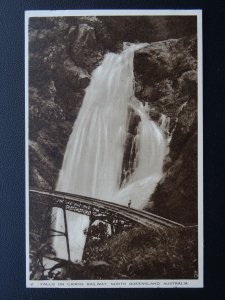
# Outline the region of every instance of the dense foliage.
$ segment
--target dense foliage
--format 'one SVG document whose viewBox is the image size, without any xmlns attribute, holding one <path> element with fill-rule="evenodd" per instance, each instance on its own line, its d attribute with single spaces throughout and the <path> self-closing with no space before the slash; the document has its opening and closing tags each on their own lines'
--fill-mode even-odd
<svg viewBox="0 0 225 300">
<path fill-rule="evenodd" d="M 110 264 L 110 278 L 157 279 L 187 279 L 194 278 L 197 273 L 197 231 L 190 229 L 151 229 L 143 227 L 137 227 L 112 238 L 103 246 L 103 256 L 102 258 Z"/>
<path fill-rule="evenodd" d="M 198 276 L 197 230 L 195 228 L 167 229 L 146 228 L 142 226 L 134 228 L 112 236 L 107 235 L 106 227 L 100 222 L 101 226 L 94 226 L 92 230 L 94 235 L 89 236 L 89 240 L 85 248 L 84 256 L 85 260 L 81 263 L 75 263 L 62 260 L 57 263 L 51 268 L 45 271 L 39 263 L 39 266 L 35 265 L 34 261 L 40 261 L 40 253 L 44 255 L 43 250 L 44 245 L 38 248 L 38 254 L 33 256 L 33 267 L 37 272 L 32 273 L 33 279 L 116 279 L 196 279 Z"/>
</svg>

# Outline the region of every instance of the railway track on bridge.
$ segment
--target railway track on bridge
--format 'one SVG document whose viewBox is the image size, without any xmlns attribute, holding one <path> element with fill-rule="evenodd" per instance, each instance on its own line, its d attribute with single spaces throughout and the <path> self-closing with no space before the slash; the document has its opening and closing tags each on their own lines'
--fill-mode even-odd
<svg viewBox="0 0 225 300">
<path fill-rule="evenodd" d="M 147 227 L 164 228 L 172 228 L 185 227 L 184 225 L 151 213 L 131 208 L 129 209 L 122 205 L 90 197 L 61 192 L 56 191 L 50 192 L 31 189 L 29 192 L 30 194 L 30 199 L 32 199 L 32 196 L 38 195 L 39 199 L 33 200 L 39 202 L 44 205 L 53 206 L 59 206 L 64 203 L 66 210 L 75 211 L 73 206 L 79 205 L 80 207 L 84 206 L 89 207 L 90 211 L 94 208 L 103 211 L 111 212 L 112 214 L 116 214 L 124 218 L 136 223 L 141 224 Z M 82 214 L 90 215 L 88 212 Z M 84 211 L 88 211 L 87 209 Z"/>
</svg>

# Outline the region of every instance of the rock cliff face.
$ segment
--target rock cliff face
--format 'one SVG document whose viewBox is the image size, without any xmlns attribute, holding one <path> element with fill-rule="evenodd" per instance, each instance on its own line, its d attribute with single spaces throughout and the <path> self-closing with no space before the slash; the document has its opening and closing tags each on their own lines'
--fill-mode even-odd
<svg viewBox="0 0 225 300">
<path fill-rule="evenodd" d="M 158 185 L 147 206 L 146 209 L 178 221 L 186 223 L 195 223 L 197 219 L 197 89 L 196 56 L 195 19 L 191 17 L 182 18 L 156 17 L 100 17 L 68 17 L 64 18 L 30 18 L 29 29 L 29 115 L 30 187 L 43 189 L 54 190 L 68 139 L 82 103 L 85 91 L 90 81 L 91 73 L 102 60 L 106 52 L 117 52 L 121 50 L 123 42 L 149 42 L 150 45 L 136 52 L 134 59 L 135 85 L 135 94 L 140 101 L 150 103 L 150 117 L 157 122 L 168 121 L 166 136 L 170 139 L 170 151 L 165 159 L 164 168 L 164 176 Z"/>
<path fill-rule="evenodd" d="M 157 122 L 162 122 L 162 116 L 167 123 L 166 134 L 170 141 L 170 150 L 165 159 L 164 166 L 164 175 L 162 179 L 159 183 L 146 208 L 148 210 L 183 223 L 193 223 L 197 222 L 197 76 L 196 37 L 192 36 L 187 38 L 171 39 L 165 41 L 153 43 L 146 47 L 136 52 L 134 60 L 134 66 L 136 82 L 136 95 L 139 100 L 150 103 L 150 116 Z"/>
<path fill-rule="evenodd" d="M 108 36 L 104 39 L 104 34 L 100 41 L 97 39 L 99 34 L 105 31 L 98 18 L 79 18 L 34 18 L 30 18 L 29 45 L 29 127 L 30 149 L 30 186 L 33 187 L 54 190 L 57 180 L 59 170 L 60 170 L 66 145 L 74 122 L 81 106 L 85 91 L 89 83 L 92 71 L 102 59 L 106 50 L 104 43 Z"/>
</svg>

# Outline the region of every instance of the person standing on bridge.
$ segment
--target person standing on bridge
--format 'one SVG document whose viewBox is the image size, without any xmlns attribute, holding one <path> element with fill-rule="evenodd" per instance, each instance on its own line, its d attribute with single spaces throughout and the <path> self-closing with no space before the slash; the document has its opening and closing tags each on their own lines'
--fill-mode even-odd
<svg viewBox="0 0 225 300">
<path fill-rule="evenodd" d="M 128 205 L 128 209 L 130 209 L 131 205 L 131 200 L 129 200 Z"/>
</svg>

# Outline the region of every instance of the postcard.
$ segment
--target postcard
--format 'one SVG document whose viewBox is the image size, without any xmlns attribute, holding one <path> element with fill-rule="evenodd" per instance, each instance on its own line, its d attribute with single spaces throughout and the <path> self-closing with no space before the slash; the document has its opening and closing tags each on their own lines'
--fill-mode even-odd
<svg viewBox="0 0 225 300">
<path fill-rule="evenodd" d="M 25 16 L 25 39 L 26 145 L 26 287 L 47 288 L 183 288 L 203 287 L 203 154 L 202 35 L 202 10 L 82 10 L 44 11 L 26 11 Z"/>
</svg>

